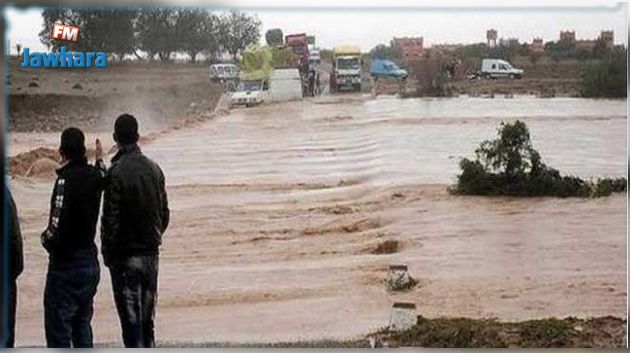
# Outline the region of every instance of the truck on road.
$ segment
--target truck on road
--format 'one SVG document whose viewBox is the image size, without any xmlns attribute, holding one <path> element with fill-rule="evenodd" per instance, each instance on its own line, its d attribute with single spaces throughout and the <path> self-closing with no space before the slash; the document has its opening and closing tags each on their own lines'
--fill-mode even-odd
<svg viewBox="0 0 630 353">
<path fill-rule="evenodd" d="M 331 92 L 335 92 L 347 89 L 355 91 L 361 91 L 361 53 L 359 47 L 349 46 L 343 46 L 341 47 L 334 47 L 332 55 L 332 69 L 329 82 Z"/>
<path fill-rule="evenodd" d="M 291 47 L 296 55 L 298 59 L 297 67 L 302 75 L 306 75 L 308 73 L 309 65 L 309 52 L 307 35 L 304 33 L 299 34 L 293 34 L 285 36 L 285 46 Z"/>
</svg>

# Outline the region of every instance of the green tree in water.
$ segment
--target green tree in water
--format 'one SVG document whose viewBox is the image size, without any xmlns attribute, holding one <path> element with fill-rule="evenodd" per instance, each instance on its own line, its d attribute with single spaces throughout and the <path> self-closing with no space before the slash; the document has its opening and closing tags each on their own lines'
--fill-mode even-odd
<svg viewBox="0 0 630 353">
<path fill-rule="evenodd" d="M 609 195 L 613 192 L 624 192 L 627 188 L 627 182 L 625 178 L 611 179 L 607 178 L 599 179 L 595 182 L 588 181 L 572 176 L 562 176 L 559 171 L 544 164 L 540 155 L 533 147 L 528 127 L 522 122 L 517 120 L 513 123 L 502 123 L 498 130 L 498 139 L 483 141 L 475 151 L 476 159 L 472 160 L 465 158 L 460 162 L 461 173 L 458 177 L 457 183 L 451 190 L 454 194 L 475 195 L 547 196 L 568 197 L 596 197 Z"/>
</svg>

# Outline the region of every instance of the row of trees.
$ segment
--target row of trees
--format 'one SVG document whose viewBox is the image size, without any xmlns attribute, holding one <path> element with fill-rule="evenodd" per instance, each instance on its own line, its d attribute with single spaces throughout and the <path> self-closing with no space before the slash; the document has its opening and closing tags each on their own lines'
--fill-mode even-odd
<svg viewBox="0 0 630 353">
<path fill-rule="evenodd" d="M 602 60 L 591 64 L 583 74 L 582 81 L 582 88 L 581 95 L 587 97 L 603 97 L 622 98 L 627 96 L 627 49 L 623 48 L 615 48 Z"/>
<path fill-rule="evenodd" d="M 50 9 L 43 10 L 42 16 L 45 28 L 39 34 L 40 41 L 50 49 L 57 50 L 63 45 L 74 51 L 103 51 L 120 60 L 129 55 L 135 55 L 138 59 L 159 60 L 165 62 L 173 61 L 176 53 L 186 54 L 194 64 L 201 53 L 212 60 L 223 53 L 228 53 L 235 59 L 247 46 L 258 43 L 260 36 L 261 23 L 258 17 L 235 11 L 221 14 L 213 13 L 203 9 L 177 8 L 156 8 L 148 10 L 110 9 L 87 10 L 69 9 Z M 81 27 L 80 39 L 76 44 L 51 39 L 52 23 L 56 22 Z"/>
<path fill-rule="evenodd" d="M 574 42 L 549 42 L 545 43 L 545 52 L 552 60 L 557 61 L 561 59 L 574 58 L 579 60 L 594 59 L 604 59 L 612 52 L 618 49 L 617 47 L 609 48 L 606 42 L 601 39 L 597 39 L 592 49 L 584 49 L 578 48 Z"/>
<path fill-rule="evenodd" d="M 494 47 L 490 47 L 484 43 L 480 43 L 458 46 L 452 54 L 452 55 L 459 58 L 478 61 L 482 58 L 490 57 L 503 59 L 511 61 L 518 56 L 529 56 L 534 65 L 542 56 L 547 56 L 556 61 L 563 59 L 576 59 L 580 60 L 591 59 L 605 59 L 615 52 L 625 48 L 617 46 L 609 48 L 604 41 L 598 40 L 595 44 L 592 50 L 577 49 L 574 43 L 548 42 L 544 45 L 544 53 L 538 53 L 532 52 L 530 44 L 516 41 L 507 41 Z M 370 50 L 370 58 L 388 59 L 401 64 L 402 54 L 398 48 L 383 44 L 379 44 Z"/>
</svg>

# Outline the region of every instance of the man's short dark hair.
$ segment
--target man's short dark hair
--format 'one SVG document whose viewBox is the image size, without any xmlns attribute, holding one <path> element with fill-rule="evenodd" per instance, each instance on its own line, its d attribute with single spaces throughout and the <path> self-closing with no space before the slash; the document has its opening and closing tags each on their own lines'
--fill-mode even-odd
<svg viewBox="0 0 630 353">
<path fill-rule="evenodd" d="M 85 141 L 85 137 L 82 131 L 75 127 L 71 127 L 64 130 L 61 135 L 60 147 L 59 149 L 61 154 L 67 159 L 75 159 L 84 158 L 86 152 Z"/>
<path fill-rule="evenodd" d="M 116 119 L 114 129 L 114 138 L 118 143 L 123 144 L 129 144 L 136 143 L 139 138 L 138 127 L 138 123 L 135 117 L 129 114 L 122 114 Z"/>
</svg>

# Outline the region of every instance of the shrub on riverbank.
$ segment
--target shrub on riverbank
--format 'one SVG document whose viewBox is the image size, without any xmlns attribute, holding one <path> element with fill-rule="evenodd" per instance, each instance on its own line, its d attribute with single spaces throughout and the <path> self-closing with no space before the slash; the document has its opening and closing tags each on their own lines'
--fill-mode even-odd
<svg viewBox="0 0 630 353">
<path fill-rule="evenodd" d="M 563 319 L 552 318 L 519 322 L 502 322 L 492 319 L 446 318 L 427 319 L 420 316 L 416 325 L 405 331 L 398 333 L 393 333 L 385 339 L 393 346 L 407 346 L 433 348 L 460 348 L 521 347 L 525 348 L 560 347 L 597 347 L 620 348 L 625 347 L 625 320 L 618 318 L 607 316 L 585 320 L 570 317 Z"/>
<path fill-rule="evenodd" d="M 590 66 L 583 75 L 582 80 L 582 96 L 587 97 L 612 98 L 621 98 L 627 96 L 627 50 L 616 49 L 605 58 L 599 62 Z"/>
<path fill-rule="evenodd" d="M 533 148 L 527 126 L 519 120 L 513 123 L 501 123 L 497 139 L 483 141 L 475 151 L 476 159 L 472 160 L 465 158 L 460 162 L 461 173 L 458 177 L 457 183 L 451 190 L 454 194 L 496 196 L 500 195 L 521 196 L 591 197 L 609 196 L 612 192 L 624 192 L 627 188 L 627 180 L 623 178 L 612 179 L 608 178 L 599 179 L 595 181 L 588 181 L 572 176 L 562 176 L 559 171 L 544 164 L 539 153 Z"/>
</svg>

